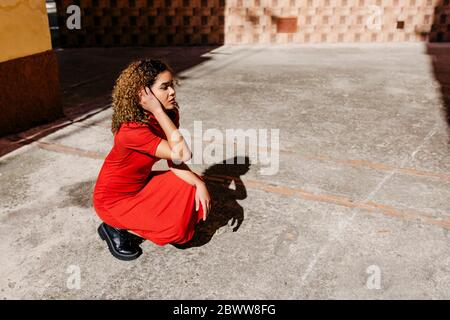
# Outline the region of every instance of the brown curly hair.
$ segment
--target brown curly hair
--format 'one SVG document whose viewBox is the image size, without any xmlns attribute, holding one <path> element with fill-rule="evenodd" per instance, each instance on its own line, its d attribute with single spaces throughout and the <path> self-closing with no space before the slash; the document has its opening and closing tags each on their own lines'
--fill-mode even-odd
<svg viewBox="0 0 450 320">
<path fill-rule="evenodd" d="M 158 74 L 164 71 L 170 71 L 174 77 L 173 69 L 164 61 L 160 59 L 141 59 L 143 60 L 134 61 L 123 70 L 116 81 L 112 94 L 112 105 L 113 111 L 111 129 L 113 134 L 119 129 L 122 123 L 132 121 L 140 123 L 148 124 L 148 112 L 140 106 L 139 90 L 145 86 L 151 87 L 154 83 Z M 174 78 L 174 83 L 178 85 L 178 80 Z"/>
</svg>

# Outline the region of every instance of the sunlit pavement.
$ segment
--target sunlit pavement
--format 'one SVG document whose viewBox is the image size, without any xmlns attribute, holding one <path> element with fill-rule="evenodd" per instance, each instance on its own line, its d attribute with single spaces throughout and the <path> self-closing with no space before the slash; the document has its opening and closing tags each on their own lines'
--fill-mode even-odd
<svg viewBox="0 0 450 320">
<path fill-rule="evenodd" d="M 0 272 L 0 298 L 17 298 L 211 299 L 416 298 L 450 298 L 450 157 L 448 127 L 441 97 L 444 84 L 435 80 L 440 68 L 449 68 L 449 59 L 433 64 L 424 44 L 407 44 L 284 46 L 242 46 L 171 48 L 72 49 L 58 51 L 66 118 L 1 139 L 0 180 L 1 205 L 0 242 L 2 261 Z M 268 141 L 269 164 L 253 151 L 250 165 L 212 163 L 203 157 L 190 167 L 198 173 L 204 173 L 216 206 L 206 222 L 199 225 L 194 244 L 183 250 L 170 246 L 161 247 L 147 241 L 142 244 L 144 254 L 137 260 L 125 262 L 113 258 L 95 231 L 100 221 L 92 207 L 92 189 L 104 158 L 112 146 L 110 92 L 117 73 L 132 59 L 152 55 L 167 57 L 179 72 L 181 86 L 176 91 L 181 109 L 181 127 L 188 130 L 199 147 L 192 152 L 203 155 L 213 146 L 224 151 L 221 159 L 233 159 L 225 153 L 234 142 L 225 141 L 226 129 L 267 130 L 269 136 L 279 128 L 279 141 Z M 208 128 L 223 132 L 223 142 L 218 135 L 213 143 L 205 133 Z M 263 174 L 269 167 L 275 170 L 273 175 Z M 165 169 L 161 160 L 156 169 Z M 254 140 L 248 149 L 259 145 Z M 237 154 L 242 160 L 246 153 Z"/>
</svg>

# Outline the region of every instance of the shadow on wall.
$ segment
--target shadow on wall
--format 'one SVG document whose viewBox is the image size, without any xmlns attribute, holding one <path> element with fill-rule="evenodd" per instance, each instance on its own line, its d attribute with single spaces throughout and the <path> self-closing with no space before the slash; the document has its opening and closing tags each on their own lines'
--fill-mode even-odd
<svg viewBox="0 0 450 320">
<path fill-rule="evenodd" d="M 244 175 L 250 170 L 250 158 L 246 156 L 237 156 L 217 164 L 213 165 L 205 170 L 202 175 L 205 181 L 212 200 L 212 208 L 206 221 L 201 221 L 196 227 L 196 232 L 192 240 L 185 244 L 177 246 L 180 249 L 184 249 L 202 246 L 209 242 L 217 232 L 225 232 L 229 231 L 234 232 L 238 231 L 244 219 L 244 210 L 237 200 L 242 200 L 247 198 L 247 193 L 246 188 L 241 178 Z M 231 186 L 234 185 L 235 189 Z"/>
<path fill-rule="evenodd" d="M 72 0 L 56 0 L 58 16 L 57 21 L 59 29 L 59 39 L 61 47 L 134 46 L 141 46 L 216 45 L 222 45 L 224 41 L 224 22 L 225 0 L 188 0 L 178 1 L 166 0 L 162 1 L 144 0 L 94 0 L 90 1 Z M 82 28 L 76 29 L 67 26 L 67 18 L 72 15 L 71 7 L 67 15 L 67 8 L 72 5 L 77 5 L 80 9 L 81 18 L 80 23 Z"/>
<path fill-rule="evenodd" d="M 429 41 L 427 44 L 427 52 L 430 56 L 434 74 L 436 80 L 439 82 L 442 96 L 442 114 L 448 126 L 447 127 L 450 136 L 450 0 L 442 0 L 435 8 L 433 20 L 433 24 L 429 33 Z M 439 45 L 444 42 L 447 43 L 444 45 Z"/>
</svg>

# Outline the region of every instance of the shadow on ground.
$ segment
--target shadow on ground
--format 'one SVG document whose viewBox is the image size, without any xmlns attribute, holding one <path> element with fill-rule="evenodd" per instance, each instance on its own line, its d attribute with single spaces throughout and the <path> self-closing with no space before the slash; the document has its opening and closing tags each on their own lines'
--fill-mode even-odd
<svg viewBox="0 0 450 320">
<path fill-rule="evenodd" d="M 439 82 L 441 91 L 443 109 L 442 110 L 443 116 L 447 124 L 447 129 L 450 136 L 450 46 L 445 46 L 435 45 L 435 43 L 445 43 L 450 44 L 450 25 L 448 21 L 447 13 L 450 8 L 450 0 L 444 0 L 437 3 L 435 7 L 432 26 L 429 35 L 429 41 L 427 44 L 427 54 L 430 55 L 435 79 Z"/>
<path fill-rule="evenodd" d="M 450 46 L 440 47 L 442 46 L 436 46 L 431 43 L 427 43 L 427 52 L 431 57 L 432 64 L 434 76 L 439 83 L 441 92 L 442 100 L 442 115 L 446 122 L 448 126 L 447 127 L 450 136 L 450 50 Z"/>
<path fill-rule="evenodd" d="M 212 200 L 212 208 L 207 219 L 199 223 L 196 227 L 196 231 L 192 240 L 183 245 L 177 245 L 177 248 L 182 249 L 203 246 L 209 242 L 219 229 L 229 226 L 232 228 L 232 232 L 238 231 L 244 219 L 244 208 L 236 201 L 245 199 L 247 196 L 246 188 L 242 181 L 241 176 L 245 175 L 249 170 L 250 166 L 250 161 L 248 157 L 241 157 L 237 156 L 223 161 L 208 168 L 201 174 L 205 181 Z M 235 189 L 230 188 L 234 183 Z"/>
<path fill-rule="evenodd" d="M 244 219 L 244 210 L 237 200 L 242 200 L 247 198 L 247 191 L 241 177 L 249 171 L 250 167 L 250 159 L 247 157 L 241 157 L 237 156 L 213 165 L 204 171 L 202 175 L 212 199 L 212 208 L 206 221 L 201 221 L 196 227 L 196 231 L 193 239 L 186 244 L 182 245 L 174 245 L 179 249 L 185 249 L 193 247 L 199 247 L 208 243 L 216 233 L 220 229 L 229 227 L 234 232 L 238 231 Z M 95 184 L 94 180 L 85 181 L 61 188 L 61 192 L 65 193 L 65 200 L 57 207 L 62 208 L 73 205 L 85 208 L 92 208 L 92 195 L 94 190 Z"/>
<path fill-rule="evenodd" d="M 206 184 L 212 200 L 212 208 L 206 221 L 201 221 L 196 227 L 196 231 L 192 240 L 183 245 L 176 245 L 177 248 L 184 249 L 202 246 L 208 243 L 219 229 L 229 226 L 233 232 L 237 232 L 244 220 L 244 210 L 237 200 L 244 200 L 247 196 L 247 191 L 241 177 L 249 171 L 250 165 L 250 161 L 249 157 L 241 157 L 237 156 L 216 164 L 215 164 L 203 171 L 202 176 Z M 74 205 L 86 208 L 92 208 L 92 196 L 95 184 L 95 181 L 83 181 L 83 182 L 61 188 L 60 190 L 66 194 L 66 199 L 57 207 L 62 207 Z"/>
</svg>

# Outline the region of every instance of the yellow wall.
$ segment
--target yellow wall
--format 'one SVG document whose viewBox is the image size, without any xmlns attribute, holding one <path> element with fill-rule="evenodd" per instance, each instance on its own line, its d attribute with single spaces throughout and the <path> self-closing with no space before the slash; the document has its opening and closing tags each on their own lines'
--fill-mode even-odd
<svg viewBox="0 0 450 320">
<path fill-rule="evenodd" d="M 0 0 L 0 62 L 6 61 L 46 51 L 51 49 L 51 40 L 46 9 L 45 4 L 45 0 Z"/>
</svg>

